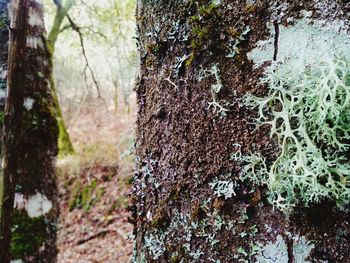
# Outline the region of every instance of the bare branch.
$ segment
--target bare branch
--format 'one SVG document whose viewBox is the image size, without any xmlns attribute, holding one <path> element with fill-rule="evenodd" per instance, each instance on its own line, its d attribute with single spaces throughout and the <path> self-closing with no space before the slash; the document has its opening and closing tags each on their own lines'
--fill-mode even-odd
<svg viewBox="0 0 350 263">
<path fill-rule="evenodd" d="M 86 65 L 85 64 L 84 75 L 86 80 L 86 70 L 89 70 L 90 73 L 93 81 L 97 90 L 98 96 L 98 98 L 102 98 L 99 85 L 94 73 L 93 69 L 91 67 L 86 53 L 83 35 L 80 27 L 76 25 L 69 15 L 67 14 L 66 18 L 67 17 L 70 23 L 72 30 L 73 30 L 77 33 L 79 37 L 80 43 L 82 50 L 82 52 Z"/>
<path fill-rule="evenodd" d="M 71 28 L 71 25 L 70 24 L 68 25 L 63 26 L 60 30 L 60 33 L 64 32 L 66 30 Z"/>
<path fill-rule="evenodd" d="M 98 31 L 95 30 L 91 27 L 85 26 L 87 27 L 81 27 L 82 30 L 86 30 L 89 31 L 94 34 L 98 35 L 103 38 L 108 39 L 108 37 L 102 33 Z"/>
</svg>

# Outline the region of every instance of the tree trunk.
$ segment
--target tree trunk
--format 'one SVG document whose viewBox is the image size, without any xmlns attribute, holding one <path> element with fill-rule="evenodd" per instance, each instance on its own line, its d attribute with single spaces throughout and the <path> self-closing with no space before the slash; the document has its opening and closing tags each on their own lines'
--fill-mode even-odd
<svg viewBox="0 0 350 263">
<path fill-rule="evenodd" d="M 6 86 L 7 67 L 8 33 L 8 27 L 7 29 L 8 23 L 8 6 L 9 0 L 1 0 L 0 3 L 0 112 L 1 110 L 0 119 L 1 117 L 0 124 L 2 128 L 3 116 L 3 111 L 5 102 Z"/>
<path fill-rule="evenodd" d="M 135 243 L 133 262 L 277 262 L 281 263 L 304 262 L 350 262 L 349 185 L 348 147 L 343 145 L 349 140 L 349 107 L 345 98 L 350 95 L 349 73 L 350 51 L 349 20 L 350 4 L 345 1 L 204 1 L 171 1 L 139 0 L 137 15 L 141 62 L 140 77 L 136 88 L 138 108 L 136 152 L 138 163 L 132 194 L 133 204 L 130 208 L 133 215 Z M 329 96 L 317 101 L 317 97 L 334 89 L 340 89 L 334 93 L 335 101 Z M 325 159 L 331 160 L 336 153 L 342 157 L 319 169 Z M 314 119 L 324 115 L 328 116 L 324 123 L 315 123 Z M 283 110 L 298 108 L 302 109 L 293 115 Z M 332 131 L 332 126 L 342 128 L 344 135 Z M 299 144 L 300 140 L 315 137 L 315 141 Z M 307 159 L 292 160 L 298 153 Z M 337 117 L 329 115 L 340 106 Z M 288 120 L 292 129 L 285 135 Z M 325 131 L 318 131 L 320 127 L 331 127 Z M 346 150 L 338 149 L 335 140 Z M 304 153 L 312 147 L 313 154 Z M 271 121 L 269 125 L 261 125 L 264 121 Z M 294 148 L 292 136 L 298 144 Z M 309 116 L 307 121 L 297 119 Z M 318 178 L 323 171 L 327 176 Z M 322 109 L 334 102 L 326 111 Z M 289 172 L 293 167 L 295 174 Z M 321 136 L 315 136 L 317 130 Z"/>
<path fill-rule="evenodd" d="M 56 233 L 58 213 L 57 192 L 54 167 L 54 161 L 57 154 L 57 144 L 58 128 L 54 113 L 55 105 L 50 91 L 49 80 L 51 72 L 49 57 L 45 42 L 44 34 L 43 5 L 41 1 L 29 0 L 12 0 L 10 11 L 11 28 L 10 32 L 8 72 L 7 82 L 8 92 L 6 99 L 4 121 L 2 175 L 4 182 L 4 196 L 2 205 L 1 230 L 0 257 L 2 262 L 7 262 L 11 259 L 27 262 L 56 262 Z M 10 253 L 8 247 L 11 238 Z"/>
<path fill-rule="evenodd" d="M 54 79 L 53 72 L 51 72 L 50 79 L 50 83 L 52 94 L 53 92 L 53 97 L 55 101 L 55 112 L 58 125 L 59 129 L 59 139 L 58 144 L 60 157 L 61 156 L 69 155 L 74 153 L 74 149 L 67 129 L 63 117 L 61 107 L 59 101 L 56 87 Z M 59 35 L 61 31 L 62 24 L 69 11 L 75 3 L 75 0 L 68 0 L 64 2 L 63 6 L 61 2 L 57 4 L 57 9 L 53 24 L 48 36 L 47 47 L 50 52 L 50 57 L 51 69 L 53 66 L 54 54 L 55 50 L 55 46 Z"/>
<path fill-rule="evenodd" d="M 0 132 L 0 146 L 2 149 L 2 130 L 4 118 L 4 110 L 6 93 L 7 77 L 7 70 L 8 48 L 9 33 L 8 30 L 8 8 L 9 0 L 2 0 L 0 3 Z M 2 172 L 2 168 L 1 166 L 0 177 L 0 247 L 2 252 L 2 248 L 8 246 L 10 237 L 8 233 L 9 226 L 8 219 L 6 211 L 7 211 L 4 205 L 5 195 L 6 194 L 5 183 L 7 183 L 4 179 Z M 5 255 L 0 251 L 0 258 L 2 259 Z"/>
</svg>

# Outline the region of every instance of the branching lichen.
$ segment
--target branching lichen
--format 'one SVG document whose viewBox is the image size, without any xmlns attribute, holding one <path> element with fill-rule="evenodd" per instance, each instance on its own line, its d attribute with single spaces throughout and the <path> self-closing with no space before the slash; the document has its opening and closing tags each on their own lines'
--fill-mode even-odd
<svg viewBox="0 0 350 263">
<path fill-rule="evenodd" d="M 201 69 L 199 73 L 198 80 L 201 81 L 205 78 L 207 77 L 211 77 L 211 76 L 215 78 L 215 82 L 211 87 L 212 102 L 209 102 L 208 110 L 211 109 L 213 110 L 213 113 L 216 113 L 221 116 L 225 117 L 228 111 L 230 111 L 225 107 L 228 106 L 228 102 L 219 99 L 219 94 L 223 87 L 223 84 L 221 78 L 220 71 L 218 67 L 218 64 L 214 64 L 210 69 Z"/>
<path fill-rule="evenodd" d="M 250 95 L 246 96 L 246 105 L 258 108 L 258 124 L 263 125 L 269 125 L 271 129 L 270 135 L 278 140 L 280 147 L 279 157 L 273 163 L 268 163 L 262 155 L 256 154 L 243 158 L 246 163 L 244 178 L 252 181 L 256 184 L 265 185 L 269 188 L 269 199 L 278 208 L 288 213 L 298 204 L 305 206 L 325 200 L 334 200 L 339 207 L 349 202 L 350 194 L 350 164 L 346 157 L 349 149 L 350 135 L 350 65 L 348 60 L 340 56 L 333 56 L 316 64 L 312 64 L 301 73 L 294 70 L 290 64 L 278 63 L 268 68 L 263 83 L 269 86 L 269 95 L 263 99 Z"/>
<path fill-rule="evenodd" d="M 157 259 L 165 252 L 164 241 L 165 235 L 160 233 L 159 233 L 155 235 L 151 234 L 147 236 L 145 236 L 145 246 L 152 255 L 153 259 Z"/>
<path fill-rule="evenodd" d="M 217 178 L 211 183 L 209 183 L 209 185 L 212 189 L 217 197 L 223 197 L 226 199 L 236 196 L 235 190 L 236 186 L 235 182 L 227 180 L 218 180 Z"/>
</svg>

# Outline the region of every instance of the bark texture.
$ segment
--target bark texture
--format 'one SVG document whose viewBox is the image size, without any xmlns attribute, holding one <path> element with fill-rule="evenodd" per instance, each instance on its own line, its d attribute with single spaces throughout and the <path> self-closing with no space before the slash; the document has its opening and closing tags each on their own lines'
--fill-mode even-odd
<svg viewBox="0 0 350 263">
<path fill-rule="evenodd" d="M 4 106 L 6 89 L 7 63 L 8 38 L 8 6 L 9 0 L 3 0 L 1 1 L 0 2 L 0 108 L 2 112 L 4 108 Z"/>
<path fill-rule="evenodd" d="M 350 238 L 349 213 L 338 210 L 332 202 L 326 202 L 306 208 L 299 207 L 288 217 L 270 205 L 266 198 L 266 189 L 252 186 L 249 182 L 239 180 L 243 173 L 242 164 L 236 161 L 237 144 L 243 153 L 260 152 L 270 161 L 275 159 L 279 151 L 277 142 L 269 137 L 269 126 L 257 129 L 255 123 L 256 111 L 243 105 L 243 97 L 248 93 L 263 96 L 269 91 L 260 81 L 265 68 L 278 58 L 281 51 L 279 44 L 279 28 L 293 25 L 307 15 L 310 24 L 320 19 L 327 25 L 339 20 L 348 32 L 350 5 L 344 1 L 233 1 L 229 0 L 215 1 L 167 1 L 139 0 L 137 14 L 141 65 L 139 81 L 136 88 L 138 108 L 136 153 L 138 164 L 132 195 L 133 204 L 130 208 L 133 214 L 135 242 L 134 262 L 277 262 L 281 263 L 304 262 L 350 262 Z M 274 49 L 267 61 L 260 65 L 255 65 L 249 54 L 261 40 L 266 40 L 272 37 Z M 218 182 L 231 191 L 220 192 Z M 214 85 L 221 85 L 221 89 L 216 93 Z"/>
<path fill-rule="evenodd" d="M 0 147 L 2 147 L 2 131 L 4 111 L 5 100 L 7 77 L 7 62 L 9 33 L 8 30 L 8 6 L 9 2 L 8 0 L 0 1 L 0 126 L 1 130 L 0 135 L 0 141 L 1 139 Z M 6 212 L 4 204 L 6 190 L 5 189 L 5 183 L 4 178 L 0 170 L 0 247 L 3 248 L 2 244 L 5 244 L 9 242 L 5 237 L 7 233 L 5 229 L 8 225 L 4 224 L 7 218 L 5 214 Z M 0 251 L 0 259 L 4 256 Z"/>
<path fill-rule="evenodd" d="M 2 229 L 3 239 L 1 245 L 1 262 L 7 262 L 11 259 L 27 262 L 55 262 L 57 253 L 56 244 L 56 232 L 58 213 L 57 193 L 54 166 L 54 161 L 57 154 L 57 143 L 58 129 L 54 111 L 55 107 L 50 88 L 49 80 L 51 71 L 49 56 L 44 37 L 45 31 L 43 17 L 43 6 L 41 1 L 29 0 L 12 0 L 10 11 L 11 28 L 10 32 L 8 72 L 8 93 L 6 99 L 3 142 L 3 157 L 2 166 L 6 192 L 4 201 L 3 214 L 7 216 L 2 222 Z M 11 237 L 10 253 L 7 248 Z"/>
</svg>

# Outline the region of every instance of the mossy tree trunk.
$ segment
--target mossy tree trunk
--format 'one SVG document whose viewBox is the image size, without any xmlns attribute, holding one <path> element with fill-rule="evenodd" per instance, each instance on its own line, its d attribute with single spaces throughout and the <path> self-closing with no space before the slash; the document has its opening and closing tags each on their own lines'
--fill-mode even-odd
<svg viewBox="0 0 350 263">
<path fill-rule="evenodd" d="M 11 260 L 21 260 L 25 262 L 56 262 L 57 249 L 56 244 L 56 236 L 58 213 L 57 191 L 54 164 L 57 151 L 58 126 L 55 117 L 55 101 L 50 90 L 50 77 L 51 73 L 50 56 L 46 46 L 44 21 L 43 16 L 43 5 L 41 1 L 29 0 L 12 0 L 10 11 L 10 37 L 8 59 L 7 94 L 5 106 L 4 127 L 3 131 L 2 170 L 1 177 L 4 182 L 4 191 L 1 206 L 2 215 L 1 220 L 1 233 L 0 254 L 1 262 L 7 263 Z"/>
<path fill-rule="evenodd" d="M 62 112 L 59 101 L 55 83 L 54 79 L 53 72 L 51 72 L 50 79 L 50 84 L 56 106 L 55 111 L 59 129 L 59 152 L 60 156 L 62 156 L 74 153 L 74 149 L 68 132 L 63 117 Z M 53 63 L 55 47 L 58 37 L 61 31 L 62 24 L 67 15 L 69 11 L 75 3 L 75 0 L 67 0 L 62 2 L 58 1 L 56 5 L 57 6 L 56 13 L 53 24 L 48 36 L 47 46 L 50 53 L 50 59 L 51 67 L 53 67 Z"/>
<path fill-rule="evenodd" d="M 133 204 L 130 208 L 133 215 L 135 243 L 134 248 L 134 262 L 270 262 L 288 263 L 297 262 L 350 262 L 350 240 L 349 209 L 345 204 L 340 211 L 336 206 L 338 196 L 304 204 L 297 179 L 294 186 L 285 184 L 285 191 L 275 194 L 281 198 L 274 201 L 269 183 L 270 177 L 262 185 L 257 171 L 256 178 L 249 176 L 246 164 L 252 160 L 243 157 L 258 153 L 265 157 L 267 167 L 282 153 L 278 139 L 270 136 L 270 125 L 256 127 L 258 111 L 247 103 L 247 93 L 262 97 L 269 93 L 269 83 L 262 83 L 262 79 L 270 65 L 277 61 L 277 69 L 285 69 L 285 89 L 294 73 L 299 70 L 301 75 L 300 79 L 313 77 L 313 69 L 326 63 L 318 63 L 325 53 L 335 47 L 349 60 L 349 32 L 350 4 L 345 1 L 239 1 L 225 0 L 217 1 L 139 0 L 137 14 L 141 63 L 140 77 L 136 88 L 138 108 L 136 153 L 138 162 L 132 194 Z M 349 73 L 344 69 L 336 72 L 337 78 L 346 92 L 337 95 L 339 99 L 350 91 Z M 291 191 L 295 196 L 293 210 L 281 211 L 279 206 L 272 207 L 271 200 L 281 205 Z M 339 183 L 346 192 L 350 186 L 344 178 Z M 281 110 L 282 99 L 270 101 Z M 334 84 L 326 79 L 311 83 L 322 83 L 326 86 Z M 313 186 L 331 187 L 322 180 Z M 278 174 L 276 181 L 288 175 Z M 312 189 L 317 197 L 319 189 Z M 319 153 L 324 154 L 324 149 L 322 145 Z M 290 65 L 289 69 L 279 65 Z M 341 164 L 347 161 L 342 157 Z"/>
</svg>

